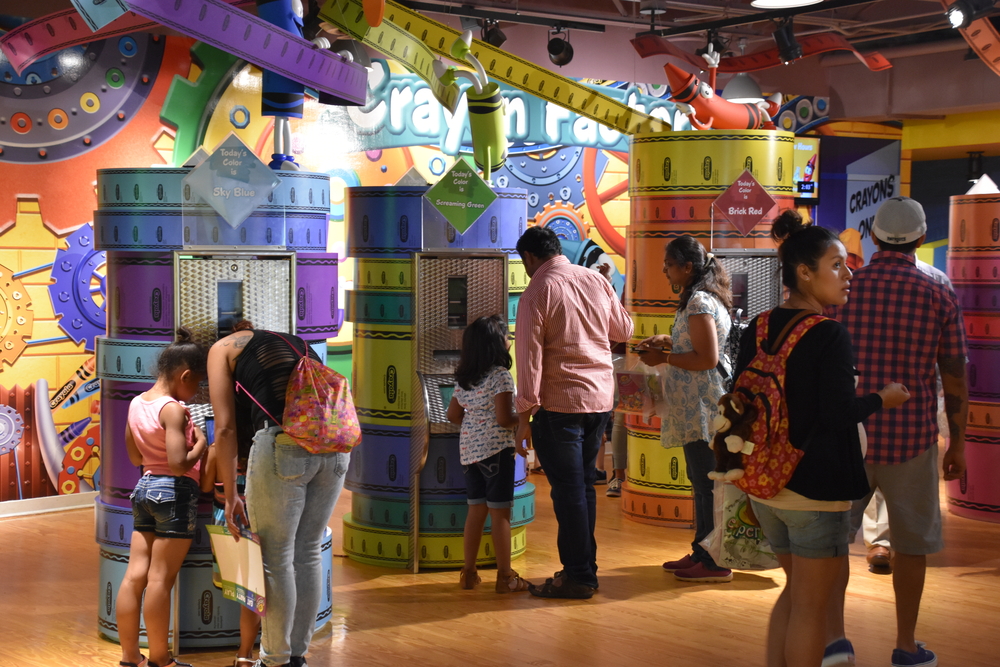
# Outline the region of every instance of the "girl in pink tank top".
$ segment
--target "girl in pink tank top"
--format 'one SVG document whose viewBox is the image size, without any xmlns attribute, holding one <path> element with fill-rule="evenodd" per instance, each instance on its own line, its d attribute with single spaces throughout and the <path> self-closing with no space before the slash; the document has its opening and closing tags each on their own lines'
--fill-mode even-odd
<svg viewBox="0 0 1000 667">
<path fill-rule="evenodd" d="M 125 435 L 130 461 L 144 471 L 132 495 L 133 528 L 128 567 L 117 597 L 116 617 L 122 650 L 121 667 L 190 667 L 172 658 L 168 647 L 168 630 L 170 611 L 170 590 L 195 535 L 200 461 L 206 449 L 206 437 L 194 424 L 187 410 L 179 401 L 188 401 L 194 396 L 206 374 L 207 351 L 192 339 L 190 330 L 180 328 L 177 340 L 162 351 L 158 363 L 158 376 L 154 386 L 131 401 Z M 144 615 L 150 655 L 148 661 L 139 651 L 139 628 L 140 608 Z M 145 589 L 145 604 L 141 600 Z"/>
</svg>

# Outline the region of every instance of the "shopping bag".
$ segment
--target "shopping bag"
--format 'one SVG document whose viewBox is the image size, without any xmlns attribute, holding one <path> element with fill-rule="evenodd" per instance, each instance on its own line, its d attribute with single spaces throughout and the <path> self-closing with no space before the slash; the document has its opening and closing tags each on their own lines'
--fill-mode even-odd
<svg viewBox="0 0 1000 667">
<path fill-rule="evenodd" d="M 767 541 L 759 524 L 754 516 L 746 494 L 729 482 L 716 480 L 714 491 L 714 529 L 700 544 L 708 551 L 718 566 L 730 569 L 745 570 L 762 570 L 776 568 L 779 564 Z"/>
<path fill-rule="evenodd" d="M 647 420 L 657 413 L 659 407 L 664 401 L 663 390 L 659 374 L 656 368 L 648 366 L 636 358 L 618 357 L 613 360 L 615 372 L 617 400 L 617 410 L 629 414 L 641 415 Z"/>
<path fill-rule="evenodd" d="M 206 527 L 209 533 L 213 553 L 219 568 L 223 597 L 235 601 L 261 616 L 265 615 L 266 609 L 264 574 L 259 537 L 248 530 L 241 529 L 239 541 L 234 540 L 227 527 L 211 525 Z"/>
</svg>

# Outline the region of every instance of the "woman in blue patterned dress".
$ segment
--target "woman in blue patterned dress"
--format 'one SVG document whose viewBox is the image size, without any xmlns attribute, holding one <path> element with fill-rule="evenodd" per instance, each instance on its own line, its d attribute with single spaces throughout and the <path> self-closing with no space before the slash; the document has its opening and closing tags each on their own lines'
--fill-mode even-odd
<svg viewBox="0 0 1000 667">
<path fill-rule="evenodd" d="M 717 402 L 725 392 L 722 375 L 718 367 L 732 321 L 729 313 L 732 303 L 730 280 L 723 266 L 691 236 L 686 235 L 671 241 L 666 248 L 663 272 L 675 289 L 680 291 L 679 303 L 671 335 L 657 335 L 643 340 L 636 349 L 644 363 L 653 366 L 666 364 L 664 384 L 667 414 L 661 415 L 661 443 L 665 448 L 683 446 L 687 474 L 693 486 L 695 522 L 695 534 L 691 553 L 678 560 L 665 562 L 662 567 L 684 581 L 718 583 L 732 581 L 732 570 L 718 567 L 700 543 L 714 528 L 714 482 L 707 477 L 715 466 L 714 455 L 708 444 L 713 434 L 711 425 L 717 413 Z"/>
</svg>

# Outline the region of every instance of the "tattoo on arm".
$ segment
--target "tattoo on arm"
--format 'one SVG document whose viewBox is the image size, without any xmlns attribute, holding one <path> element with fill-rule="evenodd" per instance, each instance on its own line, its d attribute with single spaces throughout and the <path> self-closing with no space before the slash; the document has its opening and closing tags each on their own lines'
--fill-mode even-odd
<svg viewBox="0 0 1000 667">
<path fill-rule="evenodd" d="M 251 335 L 247 336 L 243 336 L 236 339 L 233 344 L 235 349 L 241 349 L 245 347 L 249 343 L 253 336 Z"/>
<path fill-rule="evenodd" d="M 958 356 L 954 357 L 938 358 L 938 363 L 941 373 L 947 375 L 957 378 L 965 378 L 966 370 L 966 360 L 964 356 Z"/>
</svg>

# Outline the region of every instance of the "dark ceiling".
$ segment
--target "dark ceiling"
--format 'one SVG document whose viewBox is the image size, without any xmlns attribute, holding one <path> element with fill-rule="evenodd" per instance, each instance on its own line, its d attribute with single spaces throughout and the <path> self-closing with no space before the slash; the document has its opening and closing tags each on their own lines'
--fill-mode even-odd
<svg viewBox="0 0 1000 667">
<path fill-rule="evenodd" d="M 766 18 L 767 11 L 752 7 L 748 0 L 645 0 L 638 2 L 627 0 L 469 0 L 458 2 L 432 0 L 409 2 L 404 3 L 425 12 L 433 7 L 435 11 L 454 15 L 495 16 L 505 23 L 525 22 L 553 24 L 571 22 L 630 29 L 640 32 L 653 28 L 672 32 L 701 33 L 718 22 L 739 24 L 722 27 L 719 32 L 723 40 L 732 40 L 732 49 L 740 38 L 745 38 L 750 51 L 770 45 L 775 22 Z M 940 0 L 828 0 L 796 11 L 804 11 L 794 18 L 796 35 L 834 31 L 852 42 L 874 46 L 924 38 L 934 39 L 936 33 L 946 37 L 947 24 Z M 72 6 L 69 0 L 0 0 L 0 14 L 37 18 Z"/>
</svg>

